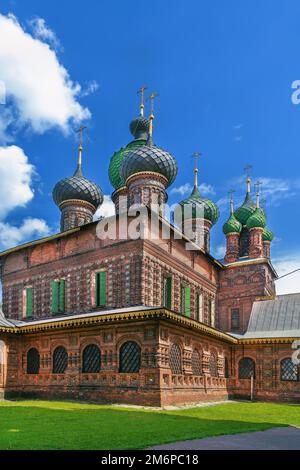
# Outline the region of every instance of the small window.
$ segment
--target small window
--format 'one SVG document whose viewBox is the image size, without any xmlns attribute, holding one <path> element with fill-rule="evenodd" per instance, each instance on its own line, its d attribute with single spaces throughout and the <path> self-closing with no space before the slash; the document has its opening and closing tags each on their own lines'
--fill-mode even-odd
<svg viewBox="0 0 300 470">
<path fill-rule="evenodd" d="M 53 354 L 53 373 L 57 374 L 61 374 L 65 373 L 66 370 L 68 365 L 68 354 L 65 348 L 61 346 L 56 348 Z"/>
<path fill-rule="evenodd" d="M 250 358 L 243 358 L 239 363 L 239 379 L 251 379 L 251 377 L 255 378 L 255 362 Z"/>
<path fill-rule="evenodd" d="M 239 309 L 232 309 L 231 312 L 231 330 L 239 330 L 240 328 L 240 314 Z"/>
<path fill-rule="evenodd" d="M 229 370 L 229 362 L 227 357 L 225 357 L 224 360 L 224 376 L 225 378 L 229 378 L 230 377 Z"/>
<path fill-rule="evenodd" d="M 51 292 L 52 290 L 52 313 L 56 314 L 65 312 L 65 280 L 61 280 L 57 281 L 52 281 Z"/>
<path fill-rule="evenodd" d="M 141 348 L 136 342 L 130 341 L 125 343 L 124 343 L 120 349 L 120 362 L 119 371 L 122 373 L 138 373 L 140 369 L 141 359 Z"/>
<path fill-rule="evenodd" d="M 299 379 L 299 374 L 298 365 L 294 364 L 291 358 L 286 358 L 281 361 L 281 380 L 284 381 L 298 381 Z"/>
<path fill-rule="evenodd" d="M 172 305 L 172 278 L 170 277 L 166 277 L 165 279 L 164 277 L 164 282 L 163 297 L 164 307 L 171 309 Z"/>
<path fill-rule="evenodd" d="M 96 273 L 96 303 L 97 307 L 106 307 L 107 303 L 107 274 L 104 270 L 100 272 Z"/>
<path fill-rule="evenodd" d="M 85 373 L 96 373 L 100 372 L 101 366 L 101 355 L 99 347 L 97 345 L 91 344 L 86 347 L 83 352 L 83 363 L 82 372 Z"/>
<path fill-rule="evenodd" d="M 199 322 L 203 322 L 203 295 L 202 293 L 198 293 L 196 299 L 196 317 Z"/>
<path fill-rule="evenodd" d="M 202 366 L 201 355 L 198 350 L 194 350 L 192 356 L 192 371 L 193 375 L 202 375 Z"/>
<path fill-rule="evenodd" d="M 210 325 L 214 327 L 215 325 L 215 301 L 214 299 L 210 299 L 209 302 L 209 315 Z"/>
<path fill-rule="evenodd" d="M 182 374 L 182 360 L 180 347 L 176 344 L 173 344 L 170 349 L 169 359 L 169 363 L 172 374 L 176 374 L 178 375 Z"/>
<path fill-rule="evenodd" d="M 213 352 L 211 352 L 209 362 L 209 368 L 211 377 L 218 377 L 217 361 L 217 357 L 215 353 Z"/>
<path fill-rule="evenodd" d="M 182 314 L 188 317 L 190 317 L 191 313 L 191 291 L 190 287 L 182 286 L 181 291 L 181 308 Z"/>
<path fill-rule="evenodd" d="M 33 289 L 32 287 L 28 287 L 25 292 L 26 298 L 26 318 L 28 319 L 32 317 L 33 313 Z"/>
<path fill-rule="evenodd" d="M 37 349 L 36 348 L 32 348 L 28 351 L 27 356 L 27 374 L 37 374 L 39 373 L 40 365 L 40 355 Z"/>
</svg>

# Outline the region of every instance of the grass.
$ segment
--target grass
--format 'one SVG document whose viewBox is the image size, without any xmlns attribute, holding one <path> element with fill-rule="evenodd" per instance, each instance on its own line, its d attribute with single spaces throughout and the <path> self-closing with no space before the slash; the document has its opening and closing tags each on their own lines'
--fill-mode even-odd
<svg viewBox="0 0 300 470">
<path fill-rule="evenodd" d="M 201 408 L 195 408 L 172 411 L 158 411 L 66 402 L 32 401 L 18 401 L 14 402 L 2 401 L 0 405 L 0 449 L 27 450 L 92 450 L 141 449 L 157 444 L 227 434 L 264 430 L 277 426 L 285 426 L 292 425 L 300 427 L 300 405 L 257 403 L 231 403 Z"/>
</svg>

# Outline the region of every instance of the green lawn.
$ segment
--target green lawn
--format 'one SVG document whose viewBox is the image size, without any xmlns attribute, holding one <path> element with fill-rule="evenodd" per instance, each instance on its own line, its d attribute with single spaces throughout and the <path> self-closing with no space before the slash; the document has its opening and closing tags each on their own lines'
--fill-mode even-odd
<svg viewBox="0 0 300 470">
<path fill-rule="evenodd" d="M 268 429 L 275 426 L 295 425 L 300 427 L 300 405 L 256 403 L 231 403 L 201 408 L 196 408 L 173 411 L 157 411 L 125 408 L 68 402 L 24 401 L 8 402 L 0 402 L 0 449 L 47 449 L 64 450 L 71 449 L 90 450 L 141 449 L 155 444 L 227 434 Z"/>
</svg>

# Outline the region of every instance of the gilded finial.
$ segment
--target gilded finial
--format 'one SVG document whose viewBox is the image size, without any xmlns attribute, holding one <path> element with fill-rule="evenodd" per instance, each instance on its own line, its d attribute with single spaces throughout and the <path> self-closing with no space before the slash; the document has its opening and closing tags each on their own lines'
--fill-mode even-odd
<svg viewBox="0 0 300 470">
<path fill-rule="evenodd" d="M 150 119 L 149 136 L 150 140 L 152 139 L 153 131 L 154 110 L 154 99 L 160 95 L 156 92 L 152 92 L 152 93 L 148 99 L 149 101 L 150 99 Z"/>
<path fill-rule="evenodd" d="M 251 189 L 251 179 L 250 177 L 251 171 L 253 167 L 251 165 L 247 165 L 244 169 L 245 172 L 247 176 L 246 182 L 247 184 L 247 193 L 250 193 Z"/>
<path fill-rule="evenodd" d="M 143 87 L 142 85 L 138 91 L 138 94 L 140 94 L 140 116 L 144 117 L 144 93 L 147 88 L 147 87 L 143 85 Z"/>
<path fill-rule="evenodd" d="M 194 158 L 194 190 L 197 190 L 198 188 L 198 176 L 199 170 L 198 165 L 199 159 L 202 154 L 199 152 L 194 152 L 192 155 L 193 160 Z"/>
<path fill-rule="evenodd" d="M 80 126 L 79 130 L 77 131 L 79 134 L 79 140 L 78 159 L 78 163 L 75 175 L 82 175 L 82 160 L 83 142 L 83 132 L 86 128 L 86 126 Z"/>
<path fill-rule="evenodd" d="M 256 208 L 260 208 L 260 187 L 262 186 L 262 182 L 261 181 L 257 181 L 255 184 L 256 190 Z"/>
<path fill-rule="evenodd" d="M 233 215 L 234 213 L 234 200 L 233 196 L 235 192 L 235 190 L 234 189 L 230 189 L 228 193 L 230 196 L 230 214 Z"/>
</svg>

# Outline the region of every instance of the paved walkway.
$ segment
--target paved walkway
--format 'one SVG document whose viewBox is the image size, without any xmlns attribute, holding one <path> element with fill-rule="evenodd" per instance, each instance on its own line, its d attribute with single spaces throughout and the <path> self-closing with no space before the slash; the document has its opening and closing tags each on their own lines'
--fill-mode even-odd
<svg viewBox="0 0 300 470">
<path fill-rule="evenodd" d="M 292 427 L 271 428 L 270 430 L 233 435 L 229 435 L 200 439 L 179 442 L 171 444 L 163 444 L 152 448 L 152 449 L 163 450 L 300 450 L 300 429 Z"/>
</svg>

